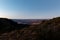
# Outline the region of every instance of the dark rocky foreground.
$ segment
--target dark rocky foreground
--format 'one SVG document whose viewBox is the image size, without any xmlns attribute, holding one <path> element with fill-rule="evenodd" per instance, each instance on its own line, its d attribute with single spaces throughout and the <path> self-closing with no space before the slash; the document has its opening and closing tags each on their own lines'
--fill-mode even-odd
<svg viewBox="0 0 60 40">
<path fill-rule="evenodd" d="M 22 24 L 18 24 L 15 22 L 9 19 L 4 18 L 0 18 L 0 40 L 60 40 L 60 17 L 56 17 L 58 18 L 54 18 L 49 20 L 43 20 L 40 24 L 34 25 Z"/>
</svg>

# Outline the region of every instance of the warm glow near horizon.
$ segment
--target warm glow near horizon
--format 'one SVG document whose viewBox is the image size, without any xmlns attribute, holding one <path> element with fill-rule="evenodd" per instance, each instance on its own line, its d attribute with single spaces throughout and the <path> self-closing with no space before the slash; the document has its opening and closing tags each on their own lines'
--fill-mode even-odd
<svg viewBox="0 0 60 40">
<path fill-rule="evenodd" d="M 4 12 L 0 11 L 0 18 L 9 18 L 11 17 L 7 16 L 5 12 L 3 11 Z"/>
</svg>

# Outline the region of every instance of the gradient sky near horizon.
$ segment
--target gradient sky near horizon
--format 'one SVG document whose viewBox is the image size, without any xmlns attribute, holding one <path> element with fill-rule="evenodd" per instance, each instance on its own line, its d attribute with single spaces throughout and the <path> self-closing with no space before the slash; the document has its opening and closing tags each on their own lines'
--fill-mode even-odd
<svg viewBox="0 0 60 40">
<path fill-rule="evenodd" d="M 6 17 L 7 18 L 20 19 L 46 19 L 60 16 L 60 0 L 0 0 L 0 17 L 4 17 L 5 18 Z"/>
</svg>

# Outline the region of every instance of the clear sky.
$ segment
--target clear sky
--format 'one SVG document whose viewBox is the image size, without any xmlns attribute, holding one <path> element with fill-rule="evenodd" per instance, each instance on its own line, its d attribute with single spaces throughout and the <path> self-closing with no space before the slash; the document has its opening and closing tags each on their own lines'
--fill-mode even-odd
<svg viewBox="0 0 60 40">
<path fill-rule="evenodd" d="M 0 17 L 14 18 L 14 19 L 18 18 L 16 19 L 40 19 L 51 18 L 60 16 L 60 0 L 0 0 Z"/>
</svg>

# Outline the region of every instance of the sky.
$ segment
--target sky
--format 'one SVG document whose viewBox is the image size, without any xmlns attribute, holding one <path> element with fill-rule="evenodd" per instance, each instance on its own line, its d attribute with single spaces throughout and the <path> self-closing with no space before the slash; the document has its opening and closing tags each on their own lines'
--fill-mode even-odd
<svg viewBox="0 0 60 40">
<path fill-rule="evenodd" d="M 59 17 L 60 15 L 60 0 L 0 0 L 0 17 L 6 18 L 17 19 L 47 19 L 55 17 Z"/>
</svg>

